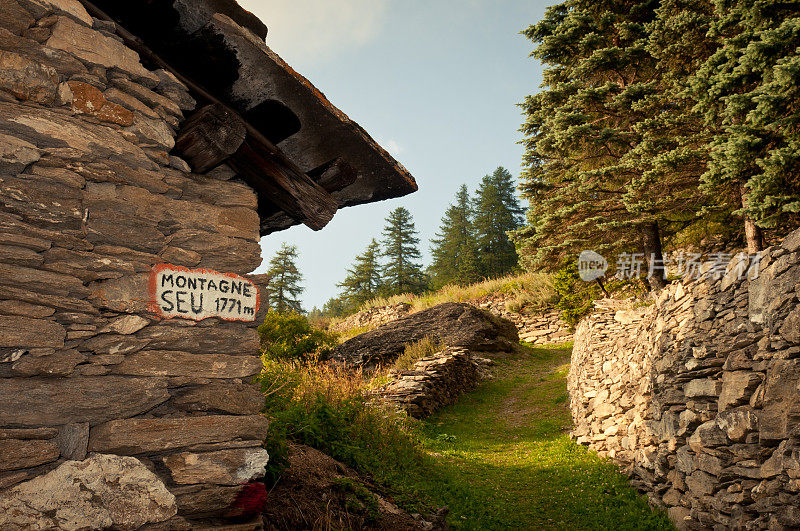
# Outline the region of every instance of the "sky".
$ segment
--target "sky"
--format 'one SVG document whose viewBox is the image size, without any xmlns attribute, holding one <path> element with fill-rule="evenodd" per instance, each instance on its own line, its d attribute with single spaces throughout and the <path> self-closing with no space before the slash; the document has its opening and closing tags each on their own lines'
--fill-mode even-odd
<svg viewBox="0 0 800 531">
<path fill-rule="evenodd" d="M 443 215 L 460 185 L 466 183 L 472 194 L 483 176 L 501 165 L 519 177 L 523 151 L 519 129 L 523 119 L 518 104 L 540 88 L 542 66 L 529 55 L 534 45 L 518 33 L 541 18 L 550 1 L 538 0 L 266 0 L 238 0 L 241 5 L 255 14 L 268 26 L 267 44 L 296 70 L 310 80 L 330 101 L 362 126 L 415 177 L 420 190 L 405 197 L 339 210 L 330 224 L 317 233 L 301 225 L 261 239 L 263 263 L 256 272 L 263 272 L 283 241 L 299 247 L 298 266 L 304 277 L 303 307 L 308 310 L 337 295 L 346 270 L 374 237 L 380 239 L 386 215 L 401 205 L 412 213 L 419 235 L 424 266 L 430 263 L 430 239 L 435 236 Z"/>
</svg>

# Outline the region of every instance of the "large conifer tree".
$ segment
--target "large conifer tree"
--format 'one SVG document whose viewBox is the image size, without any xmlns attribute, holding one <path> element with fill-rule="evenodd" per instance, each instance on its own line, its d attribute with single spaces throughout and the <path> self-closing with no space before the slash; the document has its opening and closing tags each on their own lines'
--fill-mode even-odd
<svg viewBox="0 0 800 531">
<path fill-rule="evenodd" d="M 427 280 L 418 262 L 421 256 L 418 246 L 419 241 L 413 220 L 409 211 L 403 207 L 398 207 L 389 214 L 385 221 L 385 226 L 383 230 L 383 255 L 386 260 L 383 270 L 384 291 L 389 295 L 403 293 L 419 293 L 427 287 Z"/>
<path fill-rule="evenodd" d="M 297 267 L 296 263 L 298 256 L 297 247 L 293 245 L 288 245 L 284 242 L 276 254 L 270 261 L 267 273 L 270 277 L 269 285 L 270 301 L 270 308 L 280 312 L 293 311 L 303 313 L 299 296 L 305 289 L 301 286 L 302 276 Z"/>
<path fill-rule="evenodd" d="M 647 50 L 648 24 L 655 19 L 656 0 L 568 0 L 549 9 L 541 22 L 532 26 L 523 33 L 539 45 L 533 55 L 545 63 L 544 90 L 525 100 L 526 121 L 522 129 L 526 136 L 525 174 L 524 193 L 531 202 L 529 217 L 532 227 L 521 247 L 529 264 L 554 268 L 586 247 L 611 256 L 620 251 L 641 251 L 660 260 L 662 226 L 658 209 L 636 197 L 626 197 L 635 181 L 642 177 L 642 169 L 631 157 L 631 151 L 642 141 L 638 126 L 648 115 L 640 109 L 641 102 L 657 90 L 657 74 L 655 61 Z"/>
<path fill-rule="evenodd" d="M 699 189 L 700 177 L 707 169 L 708 145 L 711 134 L 703 124 L 702 115 L 694 108 L 696 103 L 690 87 L 690 79 L 698 67 L 715 51 L 717 43 L 706 36 L 713 19 L 713 5 L 711 0 L 661 0 L 655 17 L 646 27 L 647 37 L 645 49 L 655 63 L 655 72 L 647 93 L 636 105 L 642 119 L 634 127 L 640 138 L 625 159 L 641 171 L 627 185 L 624 203 L 629 212 L 649 214 L 658 221 L 663 233 L 671 235 L 691 227 L 690 233 L 697 239 L 721 228 L 731 210 L 726 203 L 702 194 Z"/>
<path fill-rule="evenodd" d="M 501 276 L 509 272 L 517 265 L 518 259 L 517 252 L 509 234 L 520 227 L 522 210 L 518 201 L 512 175 L 505 168 L 499 167 L 490 175 L 484 176 L 476 192 L 474 203 L 474 227 L 481 275 L 487 277 Z"/>
<path fill-rule="evenodd" d="M 378 241 L 373 239 L 363 253 L 357 256 L 351 269 L 347 269 L 347 275 L 344 281 L 337 285 L 343 289 L 342 295 L 350 307 L 357 307 L 379 295 L 382 285 L 381 267 L 379 260 L 381 252 Z"/>
<path fill-rule="evenodd" d="M 462 185 L 456 195 L 454 204 L 450 205 L 446 211 L 436 236 L 432 241 L 432 246 L 431 250 L 433 259 L 430 268 L 432 279 L 433 287 L 437 289 L 449 283 L 464 285 L 477 281 L 480 277 L 477 248 L 473 223 L 473 212 L 469 192 L 466 185 Z"/>
<path fill-rule="evenodd" d="M 716 196 L 723 196 L 742 207 L 738 212 L 744 219 L 748 248 L 751 252 L 763 247 L 761 228 L 780 228 L 784 225 L 796 226 L 800 209 L 800 74 L 800 55 L 797 50 L 800 39 L 800 4 L 793 2 L 768 2 L 757 0 L 717 0 L 714 20 L 708 37 L 721 40 L 720 46 L 699 70 L 694 79 L 693 88 L 699 103 L 698 108 L 704 111 L 707 126 L 715 129 L 708 172 L 703 176 L 703 186 Z"/>
</svg>

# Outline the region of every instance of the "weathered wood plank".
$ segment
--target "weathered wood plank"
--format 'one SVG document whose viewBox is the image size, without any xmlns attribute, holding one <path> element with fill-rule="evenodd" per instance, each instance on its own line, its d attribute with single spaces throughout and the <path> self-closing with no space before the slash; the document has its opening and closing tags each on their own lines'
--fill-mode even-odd
<svg viewBox="0 0 800 531">
<path fill-rule="evenodd" d="M 323 189 L 330 193 L 339 191 L 354 183 L 357 177 L 357 171 L 348 162 L 341 158 L 337 158 L 325 167 L 318 176 L 314 175 L 311 171 L 309 174 Z"/>
<path fill-rule="evenodd" d="M 355 182 L 358 176 L 356 169 L 342 158 L 338 158 L 322 167 L 309 172 L 309 176 L 326 191 L 331 194 L 343 190 Z M 263 235 L 288 228 L 298 223 L 284 212 L 273 205 L 264 205 L 259 212 L 261 219 L 261 231 Z M 341 197 L 336 197 L 341 209 L 342 204 Z"/>
<path fill-rule="evenodd" d="M 275 158 L 269 147 L 248 133 L 248 137 L 234 156 L 229 159 L 228 164 L 258 192 L 293 218 L 303 223 L 313 230 L 320 230 L 332 219 L 338 208 L 338 203 L 328 192 L 304 173 L 294 171 L 290 166 L 283 164 Z"/>
</svg>

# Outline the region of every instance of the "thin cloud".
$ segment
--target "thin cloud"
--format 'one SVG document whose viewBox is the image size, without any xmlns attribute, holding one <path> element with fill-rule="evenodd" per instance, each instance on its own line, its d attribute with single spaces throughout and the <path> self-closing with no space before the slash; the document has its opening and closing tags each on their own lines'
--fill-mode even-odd
<svg viewBox="0 0 800 531">
<path fill-rule="evenodd" d="M 387 151 L 393 156 L 397 156 L 401 154 L 405 149 L 396 141 L 391 139 L 386 142 L 384 146 Z"/>
<path fill-rule="evenodd" d="M 260 18 L 268 27 L 267 44 L 280 55 L 289 61 L 305 64 L 327 60 L 341 53 L 367 44 L 380 32 L 387 18 L 389 0 L 346 0 L 334 2 L 327 0 L 239 0 L 240 5 Z"/>
</svg>

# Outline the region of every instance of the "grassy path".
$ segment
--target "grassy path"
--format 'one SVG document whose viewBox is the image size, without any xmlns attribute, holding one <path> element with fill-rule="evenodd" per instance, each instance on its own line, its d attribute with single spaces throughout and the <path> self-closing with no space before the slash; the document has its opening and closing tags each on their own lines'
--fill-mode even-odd
<svg viewBox="0 0 800 531">
<path fill-rule="evenodd" d="M 495 378 L 482 384 L 477 390 L 460 398 L 458 403 L 440 411 L 422 424 L 425 446 L 431 458 L 428 477 L 415 480 L 414 490 L 442 505 L 450 506 L 450 522 L 460 529 L 673 529 L 664 513 L 651 511 L 643 497 L 638 496 L 611 464 L 598 458 L 570 440 L 567 435 L 571 422 L 567 406 L 566 379 L 569 348 L 524 348 L 522 352 L 498 361 L 493 370 Z"/>
</svg>

